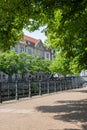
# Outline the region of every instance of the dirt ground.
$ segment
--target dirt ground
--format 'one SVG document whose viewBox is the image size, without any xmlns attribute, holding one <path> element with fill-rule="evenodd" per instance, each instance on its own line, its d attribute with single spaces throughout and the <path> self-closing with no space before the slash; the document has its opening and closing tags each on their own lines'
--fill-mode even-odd
<svg viewBox="0 0 87 130">
<path fill-rule="evenodd" d="M 0 130 L 87 130 L 87 88 L 83 88 L 79 89 L 68 90 L 60 92 L 59 92 L 52 94 L 34 97 L 30 98 L 20 99 L 19 101 L 15 101 L 5 102 L 1 104 L 0 105 Z"/>
</svg>

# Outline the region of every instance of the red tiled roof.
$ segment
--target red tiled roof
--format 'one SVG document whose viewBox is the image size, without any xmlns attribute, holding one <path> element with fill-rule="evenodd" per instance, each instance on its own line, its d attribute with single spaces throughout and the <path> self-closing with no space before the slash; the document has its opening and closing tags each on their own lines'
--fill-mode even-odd
<svg viewBox="0 0 87 130">
<path fill-rule="evenodd" d="M 41 39 L 36 39 L 26 35 L 24 35 L 24 41 L 20 41 L 21 44 L 26 45 L 27 45 L 34 48 L 35 46 L 36 45 L 37 45 L 40 40 Z M 47 47 L 43 47 L 46 49 L 43 51 L 47 52 L 50 52 L 51 54 L 51 49 Z M 27 44 L 27 42 L 26 41 L 32 42 L 30 43 L 32 44 Z"/>
<path fill-rule="evenodd" d="M 39 43 L 39 39 L 31 38 L 33 37 L 27 36 L 25 34 L 24 39 L 25 40 L 26 40 L 36 44 L 38 41 Z"/>
</svg>

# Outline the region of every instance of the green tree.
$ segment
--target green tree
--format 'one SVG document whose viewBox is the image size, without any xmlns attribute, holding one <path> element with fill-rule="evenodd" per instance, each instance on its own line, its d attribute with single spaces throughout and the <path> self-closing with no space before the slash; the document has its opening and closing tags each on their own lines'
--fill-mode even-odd
<svg viewBox="0 0 87 130">
<path fill-rule="evenodd" d="M 22 52 L 18 54 L 16 52 L 12 51 L 6 51 L 8 52 L 4 52 L 0 53 L 0 71 L 1 71 L 9 75 L 9 78 L 11 78 L 13 74 L 22 74 L 23 76 L 27 73 L 35 74 L 35 73 L 39 72 L 43 72 L 48 73 L 49 71 L 48 67 L 50 64 L 51 63 L 47 60 L 41 60 L 43 59 L 38 56 L 32 56 L 27 54 L 23 52 Z"/>
<path fill-rule="evenodd" d="M 14 0 L 16 1 L 8 0 L 2 0 L 4 1 L 0 1 L 0 19 L 1 17 L 0 24 L 0 48 L 4 49 L 5 50 L 11 47 L 9 46 L 12 45 L 16 44 L 17 40 L 19 40 L 19 35 L 20 37 L 23 28 L 29 29 L 30 30 L 34 30 L 38 28 L 38 27 L 42 25 L 46 25 L 46 27 L 45 32 L 48 38 L 48 42 L 53 48 L 57 48 L 61 49 L 62 53 L 64 52 L 64 54 L 66 53 L 65 57 L 67 60 L 70 56 L 70 60 L 72 58 L 73 60 L 77 62 L 76 59 L 78 60 L 78 65 L 81 65 L 79 72 L 82 69 L 87 69 L 87 63 L 86 65 L 87 57 L 87 43 L 86 45 L 87 39 L 87 1 L 85 0 L 59 0 L 55 1 L 49 0 L 32 0 Z M 69 64 L 72 65 L 72 64 L 73 63 Z"/>
<path fill-rule="evenodd" d="M 18 54 L 19 56 L 18 62 L 19 66 L 19 72 L 20 74 L 24 74 L 28 72 L 27 61 L 27 55 L 23 52 L 22 52 Z"/>
<path fill-rule="evenodd" d="M 19 53 L 18 65 L 19 65 L 18 73 L 22 75 L 23 79 L 27 73 L 31 73 L 32 75 L 33 71 L 33 61 L 32 63 L 33 57 L 32 56 L 27 54 L 23 52 Z"/>
<path fill-rule="evenodd" d="M 41 66 L 42 70 L 40 70 L 46 74 L 50 74 L 51 72 L 49 68 L 49 67 L 51 63 L 51 61 L 47 59 L 43 59 L 45 60 L 41 60 Z"/>
<path fill-rule="evenodd" d="M 41 58 L 38 56 L 32 56 L 32 65 L 33 73 L 36 73 L 41 71 L 41 66 L 40 62 Z"/>
<path fill-rule="evenodd" d="M 61 57 L 61 61 L 64 61 L 62 60 L 66 59 L 70 67 L 69 67 L 74 74 L 76 74 L 80 73 L 82 69 L 87 69 L 87 62 L 86 64 L 87 56 L 87 43 L 86 45 L 87 39 L 87 30 L 86 26 L 87 20 L 86 16 L 87 14 L 87 8 L 86 4 L 87 4 L 85 0 L 78 1 L 76 0 L 75 1 L 71 0 L 72 1 L 64 1 L 60 2 L 59 8 L 57 10 L 56 8 L 53 17 L 54 15 L 53 21 L 51 18 L 50 21 L 48 23 L 47 35 L 48 37 L 48 45 L 50 42 L 50 46 L 53 48 L 61 50 L 63 57 Z M 61 64 L 62 66 L 64 65 L 62 64 Z M 62 4 L 62 8 L 61 6 Z"/>
<path fill-rule="evenodd" d="M 12 75 L 18 73 L 19 66 L 18 65 L 18 54 L 17 54 L 13 51 L 7 51 L 9 52 L 0 53 L 0 71 L 4 72 L 4 73 L 8 74 L 10 80 L 12 77 Z"/>
<path fill-rule="evenodd" d="M 39 3 L 31 0 L 24 1 L 26 0 L 14 0 L 16 1 L 8 0 L 1 0 L 0 3 L 0 19 L 1 17 L 0 24 L 0 49 L 1 49 L 5 50 L 10 49 L 11 44 L 13 47 L 17 42 L 19 39 L 23 34 L 22 32 L 23 28 L 27 28 L 31 25 L 35 26 L 36 24 L 34 25 L 35 21 L 34 24 L 32 20 L 33 18 L 37 19 L 38 17 L 38 13 L 40 12 L 40 8 L 39 10 L 37 3 Z M 37 24 L 37 20 L 35 20 L 36 22 Z"/>
<path fill-rule="evenodd" d="M 44 59 L 39 56 L 33 56 L 32 62 L 34 63 L 32 65 L 33 73 L 42 72 L 46 74 L 49 74 L 50 72 L 49 68 L 51 61 L 50 61 L 46 59 Z"/>
<path fill-rule="evenodd" d="M 60 74 L 66 76 L 67 74 L 71 74 L 72 73 L 70 69 L 70 64 L 69 66 L 70 59 L 65 59 L 65 58 L 64 56 L 61 52 L 57 54 L 55 58 L 52 62 L 52 65 L 51 63 L 49 68 L 51 72 L 55 74 L 55 73 Z"/>
</svg>

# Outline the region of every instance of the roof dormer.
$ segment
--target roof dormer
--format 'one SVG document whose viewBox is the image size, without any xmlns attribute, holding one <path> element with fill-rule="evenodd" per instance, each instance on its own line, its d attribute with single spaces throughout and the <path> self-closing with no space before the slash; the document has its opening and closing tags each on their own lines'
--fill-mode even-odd
<svg viewBox="0 0 87 130">
<path fill-rule="evenodd" d="M 30 41 L 26 41 L 27 45 L 30 45 L 32 43 Z"/>
</svg>

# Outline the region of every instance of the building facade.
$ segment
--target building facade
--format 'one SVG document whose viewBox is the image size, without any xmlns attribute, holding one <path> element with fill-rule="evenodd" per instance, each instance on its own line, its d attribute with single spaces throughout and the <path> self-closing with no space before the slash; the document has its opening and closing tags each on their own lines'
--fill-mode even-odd
<svg viewBox="0 0 87 130">
<path fill-rule="evenodd" d="M 25 35 L 23 40 L 21 40 L 17 43 L 19 44 L 17 44 L 13 47 L 11 47 L 11 50 L 13 50 L 17 53 L 19 53 L 23 52 L 30 55 L 36 55 L 42 57 L 44 59 L 53 60 L 54 58 L 54 51 L 49 48 L 45 46 L 44 45 L 40 39 L 36 39 Z M 0 81 L 3 81 L 8 79 L 8 75 L 4 74 L 6 73 L 0 72 Z M 35 75 L 37 78 L 41 78 L 44 76 L 40 73 L 39 73 Z M 15 75 L 13 75 L 13 80 L 15 77 Z M 17 75 L 16 75 L 17 77 L 19 76 Z"/>
<path fill-rule="evenodd" d="M 19 41 L 18 44 L 14 45 L 16 46 L 10 49 L 12 49 L 16 52 L 18 53 L 23 52 L 27 53 L 25 54 L 34 55 L 38 55 L 42 57 L 43 59 L 47 59 L 52 60 L 54 59 L 54 51 L 49 48 L 45 46 L 44 45 L 40 39 L 36 39 L 28 36 L 24 36 L 24 40 L 23 41 Z"/>
</svg>

